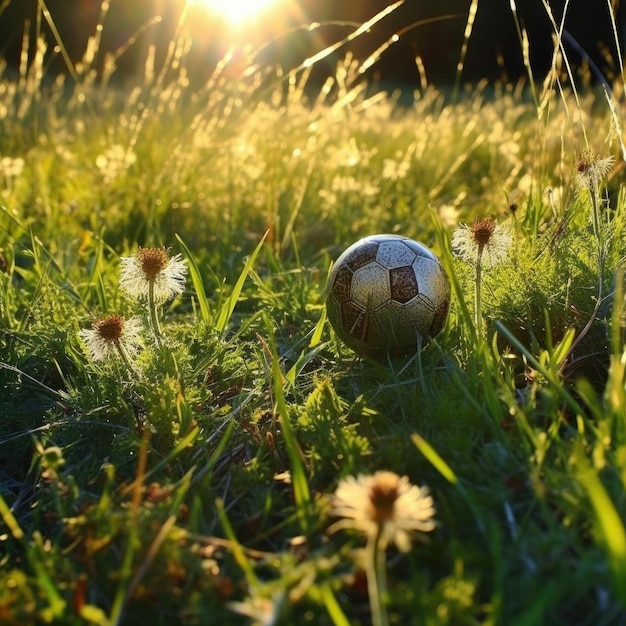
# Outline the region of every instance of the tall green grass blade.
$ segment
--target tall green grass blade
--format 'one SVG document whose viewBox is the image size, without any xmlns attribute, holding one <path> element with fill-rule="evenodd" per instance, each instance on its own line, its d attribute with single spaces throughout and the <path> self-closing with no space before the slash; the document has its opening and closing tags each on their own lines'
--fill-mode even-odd
<svg viewBox="0 0 626 626">
<path fill-rule="evenodd" d="M 209 304 L 204 287 L 202 276 L 192 253 L 180 236 L 177 233 L 175 236 L 179 244 L 188 263 L 190 274 L 196 295 L 197 300 L 200 310 L 200 319 L 202 323 L 209 325 L 212 319 L 210 311 Z"/>
<path fill-rule="evenodd" d="M 43 565 L 43 549 L 40 554 L 31 554 L 30 562 L 35 572 L 38 583 L 44 591 L 47 597 L 49 604 L 49 612 L 53 617 L 58 619 L 62 617 L 67 604 L 57 588 L 52 577 Z"/>
<path fill-rule="evenodd" d="M 20 541 L 24 538 L 24 534 L 17 520 L 0 493 L 0 515 L 8 529 L 16 540 Z"/>
<path fill-rule="evenodd" d="M 314 348 L 320 344 L 323 334 L 327 317 L 327 311 L 325 306 L 324 306 L 321 313 L 320 318 L 317 323 L 311 336 L 311 339 L 309 343 L 309 348 Z"/>
<path fill-rule="evenodd" d="M 223 500 L 219 497 L 215 503 L 219 519 L 225 534 L 230 543 L 231 550 L 237 563 L 245 575 L 248 586 L 253 588 L 258 586 L 259 582 L 253 568 L 242 547 L 235 533 L 226 513 Z"/>
<path fill-rule="evenodd" d="M 454 99 L 456 100 L 460 86 L 461 78 L 472 32 L 478 9 L 479 4 L 478 0 L 472 0 L 472 1 L 469 7 L 467 19 L 463 36 L 463 41 L 460 53 L 459 60 L 457 64 L 454 89 L 453 94 Z"/>
<path fill-rule="evenodd" d="M 286 381 L 293 387 L 297 378 L 302 371 L 311 360 L 323 349 L 328 345 L 325 342 L 324 344 L 318 345 L 314 348 L 306 352 L 303 351 L 298 358 L 295 363 L 286 374 L 285 377 Z"/>
<path fill-rule="evenodd" d="M 584 415 L 584 411 L 572 395 L 568 392 L 559 378 L 559 374 L 542 363 L 508 330 L 501 321 L 496 320 L 495 325 L 499 333 L 503 335 L 515 348 L 520 351 L 531 365 L 534 368 L 550 382 L 554 389 L 577 415 Z"/>
<path fill-rule="evenodd" d="M 200 428 L 196 426 L 189 431 L 182 440 L 157 463 L 141 476 L 140 479 L 143 483 L 152 475 L 157 473 L 171 462 L 184 450 L 189 448 L 200 434 Z M 134 482 L 124 488 L 124 492 L 129 492 L 136 488 L 136 483 Z"/>
<path fill-rule="evenodd" d="M 350 626 L 350 623 L 337 599 L 328 581 L 317 585 L 321 596 L 330 618 L 335 626 Z"/>
<path fill-rule="evenodd" d="M 591 466 L 581 445 L 577 445 L 574 451 L 573 460 L 577 470 L 576 478 L 584 489 L 590 501 L 608 557 L 616 591 L 622 602 L 626 604 L 626 532 L 622 519 L 599 477 L 597 470 Z"/>
<path fill-rule="evenodd" d="M 261 240 L 253 252 L 248 258 L 240 275 L 234 287 L 232 292 L 224 302 L 219 313 L 216 324 L 216 329 L 223 334 L 230 320 L 238 300 L 240 296 L 245 282 L 268 235 L 268 230 L 263 236 Z"/>
<path fill-rule="evenodd" d="M 418 434 L 415 433 L 411 435 L 411 439 L 414 444 L 423 455 L 433 466 L 449 483 L 453 485 L 471 510 L 474 516 L 477 527 L 484 536 L 488 537 L 489 534 L 483 520 L 483 516 L 474 498 L 459 480 L 455 473 L 432 446 Z"/>
<path fill-rule="evenodd" d="M 312 506 L 312 501 L 303 461 L 302 453 L 293 431 L 290 419 L 289 411 L 284 394 L 284 384 L 285 380 L 282 373 L 272 330 L 272 322 L 266 318 L 266 326 L 270 331 L 269 347 L 271 352 L 273 385 L 275 408 L 281 428 L 291 468 L 291 476 L 297 510 L 297 516 L 304 535 L 308 536 L 311 530 L 310 517 Z"/>
<path fill-rule="evenodd" d="M 458 478 L 450 467 L 429 443 L 416 433 L 411 435 L 411 439 L 418 449 L 437 471 L 449 482 L 454 485 L 458 485 Z"/>
<path fill-rule="evenodd" d="M 370 30 L 375 24 L 394 11 L 403 4 L 405 0 L 400 0 L 388 6 L 366 22 L 362 24 L 346 37 L 339 41 L 325 48 L 318 53 L 306 59 L 295 71 L 299 71 L 316 64 L 325 59 L 344 46 Z"/>
<path fill-rule="evenodd" d="M 473 316 L 468 307 L 463 288 L 456 274 L 453 269 L 454 265 L 448 234 L 442 222 L 437 218 L 435 214 L 431 213 L 432 222 L 439 241 L 441 250 L 440 257 L 443 264 L 447 271 L 447 274 L 450 281 L 451 291 L 453 298 L 461 312 L 461 316 L 462 327 L 466 329 L 469 334 L 469 340 L 472 345 L 476 345 L 479 339 Z"/>
<path fill-rule="evenodd" d="M 34 535 L 34 546 L 24 544 L 28 560 L 34 571 L 37 581 L 47 597 L 49 604 L 48 610 L 53 618 L 61 618 L 66 605 L 66 602 L 61 595 L 49 573 L 44 566 L 44 561 L 42 557 L 44 552 L 41 535 L 37 531 Z M 2 519 L 14 538 L 21 543 L 24 539 L 24 533 L 12 512 L 0 493 L 0 515 Z"/>
</svg>

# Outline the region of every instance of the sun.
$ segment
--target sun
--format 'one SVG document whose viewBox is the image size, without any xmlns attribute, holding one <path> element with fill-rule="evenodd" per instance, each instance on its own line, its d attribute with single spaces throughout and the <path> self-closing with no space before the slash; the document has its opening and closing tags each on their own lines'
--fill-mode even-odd
<svg viewBox="0 0 626 626">
<path fill-rule="evenodd" d="M 201 7 L 205 9 L 209 12 L 220 17 L 233 26 L 243 25 L 257 19 L 280 0 L 189 0 L 189 4 Z"/>
</svg>

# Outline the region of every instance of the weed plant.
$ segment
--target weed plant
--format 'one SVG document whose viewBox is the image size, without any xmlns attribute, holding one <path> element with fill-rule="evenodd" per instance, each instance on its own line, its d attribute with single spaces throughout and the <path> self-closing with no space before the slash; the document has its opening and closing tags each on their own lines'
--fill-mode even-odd
<svg viewBox="0 0 626 626">
<path fill-rule="evenodd" d="M 611 92 L 584 85 L 588 76 L 572 74 L 560 48 L 556 21 L 554 67 L 544 83 L 477 85 L 450 96 L 424 84 L 408 107 L 360 80 L 360 62 L 346 54 L 327 83 L 314 89 L 307 64 L 286 74 L 270 68 L 249 71 L 224 58 L 205 85 L 192 87 L 185 69 L 187 49 L 183 18 L 163 71 L 148 60 L 144 76 L 122 89 L 114 86 L 115 57 L 96 75 L 98 34 L 65 78 L 48 79 L 42 39 L 14 76 L 3 65 L 0 94 L 0 624 L 12 624 L 362 624 L 626 625 L 626 367 L 623 275 L 626 226 L 621 129 L 624 84 L 618 71 Z M 360 358 L 341 344 L 324 320 L 324 288 L 330 264 L 345 247 L 363 235 L 399 232 L 427 244 L 439 255 L 452 283 L 452 308 L 444 331 L 411 360 L 381 364 Z M 506 250 L 490 265 L 451 246 L 458 228 L 471 245 L 491 246 L 496 227 L 507 230 Z M 120 283 L 120 268 L 134 267 L 145 293 Z M 477 5 L 472 3 L 466 36 L 468 41 Z M 175 281 L 162 293 L 154 280 Z"/>
</svg>

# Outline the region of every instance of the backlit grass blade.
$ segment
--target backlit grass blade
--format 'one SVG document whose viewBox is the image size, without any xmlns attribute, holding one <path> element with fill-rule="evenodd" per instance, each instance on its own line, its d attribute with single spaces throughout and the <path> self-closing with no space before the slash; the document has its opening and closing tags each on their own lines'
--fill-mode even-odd
<svg viewBox="0 0 626 626">
<path fill-rule="evenodd" d="M 321 315 L 313 331 L 309 345 L 310 348 L 314 348 L 317 347 L 321 340 L 324 331 L 325 323 L 327 319 L 327 314 L 326 307 L 323 306 Z"/>
<path fill-rule="evenodd" d="M 189 448 L 193 443 L 200 433 L 200 429 L 196 426 L 190 430 L 180 442 L 166 455 L 158 462 L 154 464 L 151 468 L 140 477 L 122 489 L 122 493 L 128 493 L 136 489 L 138 482 L 144 482 L 152 475 L 158 473 L 162 468 L 166 466 L 184 450 Z"/>
<path fill-rule="evenodd" d="M 314 348 L 306 352 L 303 351 L 298 358 L 296 362 L 290 369 L 285 376 L 290 385 L 294 385 L 297 377 L 308 363 L 328 344 L 324 343 L 325 344 L 318 345 Z"/>
<path fill-rule="evenodd" d="M 66 66 L 67 70 L 74 80 L 78 82 L 78 75 L 63 40 L 47 6 L 45 0 L 38 0 L 39 6 L 58 47 L 60 53 Z"/>
<path fill-rule="evenodd" d="M 367 32 L 379 21 L 394 11 L 400 6 L 404 4 L 404 0 L 400 0 L 397 2 L 388 6 L 366 22 L 362 24 L 350 34 L 341 40 L 325 48 L 318 53 L 306 59 L 295 71 L 298 71 L 316 64 L 325 59 L 342 47 Z"/>
<path fill-rule="evenodd" d="M 485 525 L 480 509 L 471 493 L 467 490 L 450 467 L 432 446 L 418 434 L 414 433 L 411 437 L 412 441 L 418 449 L 437 471 L 451 484 L 455 487 L 472 512 L 474 516 L 476 524 L 480 531 L 486 538 L 490 535 Z"/>
<path fill-rule="evenodd" d="M 469 43 L 477 13 L 479 4 L 478 0 L 472 0 L 469 9 L 463 37 L 463 41 L 460 53 L 459 60 L 457 64 L 454 91 L 454 96 L 456 99 L 460 85 L 461 77 L 468 49 Z"/>
<path fill-rule="evenodd" d="M 208 302 L 201 274 L 197 265 L 191 252 L 180 236 L 176 234 L 175 236 L 179 244 L 188 263 L 190 275 L 197 299 L 200 310 L 200 318 L 203 323 L 208 325 L 211 320 L 211 316 Z"/>
<path fill-rule="evenodd" d="M 2 496 L 0 494 L 0 515 L 14 538 L 19 541 L 23 539 L 24 534 L 15 517 Z"/>
<path fill-rule="evenodd" d="M 501 321 L 496 320 L 495 325 L 499 333 L 503 335 L 516 349 L 520 351 L 531 365 L 535 369 L 539 372 L 552 384 L 554 388 L 576 414 L 583 415 L 584 411 L 570 393 L 565 388 L 559 378 L 558 373 L 550 369 L 540 362 L 504 325 Z"/>
<path fill-rule="evenodd" d="M 329 615 L 335 626 L 350 626 L 350 623 L 336 597 L 329 583 L 325 582 L 319 585 L 319 592 L 328 612 Z"/>
<path fill-rule="evenodd" d="M 222 306 L 217 319 L 216 327 L 219 332 L 224 332 L 231 317 L 244 285 L 246 279 L 270 231 L 266 231 L 260 242 L 247 260 L 241 273 L 231 293 Z"/>
<path fill-rule="evenodd" d="M 47 597 L 49 604 L 50 614 L 56 618 L 61 618 L 64 612 L 66 606 L 66 602 L 61 595 L 52 578 L 44 566 L 43 549 L 41 549 L 39 554 L 33 554 L 30 560 L 32 566 L 35 572 L 37 580 L 40 586 L 44 591 Z"/>
<path fill-rule="evenodd" d="M 215 503 L 219 519 L 225 534 L 230 543 L 230 547 L 233 555 L 239 566 L 245 574 L 248 586 L 252 587 L 256 587 L 259 583 L 253 568 L 236 536 L 231 524 L 226 513 L 224 503 L 222 499 L 218 498 Z"/>
<path fill-rule="evenodd" d="M 578 481 L 585 490 L 592 506 L 604 544 L 617 593 L 622 599 L 626 598 L 626 531 L 622 520 L 617 510 L 599 477 L 597 471 L 590 465 L 582 448 L 579 445 L 574 454 L 575 464 L 579 470 L 577 477 Z"/>
<path fill-rule="evenodd" d="M 302 458 L 302 454 L 291 425 L 288 407 L 284 394 L 284 383 L 285 379 L 282 373 L 273 335 L 270 331 L 269 347 L 271 351 L 272 365 L 273 388 L 275 399 L 275 409 L 280 423 L 291 468 L 291 477 L 297 509 L 297 513 L 303 533 L 307 536 L 310 529 L 309 518 L 312 501 L 308 483 Z M 266 318 L 266 326 L 271 332 L 272 324 L 270 320 Z"/>
<path fill-rule="evenodd" d="M 454 485 L 458 484 L 458 479 L 453 471 L 450 467 L 429 443 L 416 433 L 411 436 L 412 441 L 424 456 L 439 472 L 447 481 Z"/>
</svg>

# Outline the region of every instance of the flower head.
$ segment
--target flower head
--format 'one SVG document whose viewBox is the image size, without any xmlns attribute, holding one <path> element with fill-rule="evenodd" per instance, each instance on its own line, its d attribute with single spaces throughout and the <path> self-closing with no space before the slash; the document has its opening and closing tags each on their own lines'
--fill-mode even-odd
<svg viewBox="0 0 626 626">
<path fill-rule="evenodd" d="M 166 249 L 162 248 L 139 248 L 135 255 L 121 258 L 120 287 L 130 295 L 139 300 L 148 300 L 151 287 L 155 303 L 162 303 L 183 292 L 185 284 L 185 276 L 187 272 L 187 265 L 180 254 L 170 257 Z"/>
<path fill-rule="evenodd" d="M 488 218 L 476 218 L 471 226 L 462 223 L 453 233 L 452 242 L 453 251 L 464 261 L 475 264 L 481 264 L 486 267 L 492 267 L 503 261 L 508 255 L 512 240 L 509 229 Z"/>
<path fill-rule="evenodd" d="M 93 361 L 101 361 L 110 358 L 112 354 L 134 356 L 140 351 L 142 324 L 141 320 L 137 317 L 126 319 L 120 315 L 112 314 L 94 321 L 91 329 L 80 329 L 79 334 Z"/>
<path fill-rule="evenodd" d="M 577 185 L 581 188 L 587 188 L 593 191 L 599 184 L 602 179 L 606 178 L 612 168 L 615 161 L 615 156 L 611 156 L 604 158 L 594 155 L 589 149 L 581 152 L 576 163 L 576 179 Z"/>
<path fill-rule="evenodd" d="M 227 606 L 233 611 L 251 619 L 252 626 L 272 626 L 278 622 L 282 613 L 285 608 L 286 594 L 283 592 L 277 592 L 271 598 L 261 596 L 258 592 L 241 602 L 229 602 Z"/>
<path fill-rule="evenodd" d="M 379 471 L 372 475 L 345 478 L 340 481 L 336 490 L 331 514 L 344 518 L 330 527 L 330 532 L 344 528 L 351 528 L 363 532 L 369 540 L 379 536 L 382 548 L 392 541 L 403 553 L 409 551 L 413 534 L 432 531 L 437 526 L 433 518 L 435 511 L 433 500 L 429 493 L 428 488 L 412 485 L 406 476 L 401 477 L 391 471 Z"/>
</svg>

